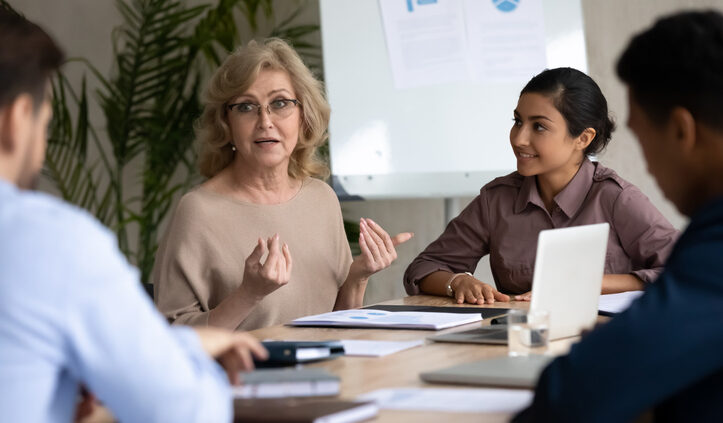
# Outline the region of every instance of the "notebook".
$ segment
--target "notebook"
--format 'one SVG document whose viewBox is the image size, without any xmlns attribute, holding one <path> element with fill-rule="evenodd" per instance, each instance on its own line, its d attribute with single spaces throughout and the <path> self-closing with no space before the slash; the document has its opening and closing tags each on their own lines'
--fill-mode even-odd
<svg viewBox="0 0 723 423">
<path fill-rule="evenodd" d="M 613 316 L 625 310 L 638 298 L 643 295 L 644 291 L 630 291 L 621 293 L 601 295 L 598 306 L 599 313 L 600 315 Z"/>
<path fill-rule="evenodd" d="M 506 308 L 499 308 L 483 306 L 439 306 L 417 305 L 394 305 L 378 304 L 365 307 L 363 308 L 396 312 L 405 311 L 430 312 L 443 313 L 460 313 L 481 314 L 483 319 L 503 315 L 510 309 Z"/>
<path fill-rule="evenodd" d="M 296 368 L 292 369 L 258 369 L 248 372 L 241 372 L 241 385 L 232 387 L 234 398 L 274 398 L 320 396 L 337 396 L 340 391 L 340 379 L 332 373 L 320 368 Z"/>
<path fill-rule="evenodd" d="M 357 422 L 373 418 L 378 414 L 378 406 L 371 402 L 359 402 L 335 400 L 263 399 L 235 399 L 234 404 L 234 421 L 246 423 L 348 423 Z"/>
<path fill-rule="evenodd" d="M 437 330 L 477 322 L 482 320 L 481 314 L 436 313 L 422 312 L 393 312 L 371 309 L 355 309 L 338 311 L 299 318 L 292 321 L 291 326 L 321 326 L 371 328 L 417 329 Z"/>
</svg>

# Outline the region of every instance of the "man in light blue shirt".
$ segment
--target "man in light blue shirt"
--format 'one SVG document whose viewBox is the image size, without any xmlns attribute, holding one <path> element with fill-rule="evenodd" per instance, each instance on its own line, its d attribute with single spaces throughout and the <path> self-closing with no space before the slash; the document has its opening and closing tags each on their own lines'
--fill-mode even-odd
<svg viewBox="0 0 723 423">
<path fill-rule="evenodd" d="M 252 367 L 251 355 L 264 358 L 265 352 L 256 340 L 246 334 L 213 329 L 170 328 L 141 289 L 137 272 L 120 253 L 113 235 L 89 215 L 50 196 L 25 190 L 33 187 L 44 158 L 46 130 L 51 114 L 48 92 L 48 78 L 63 60 L 62 52 L 42 29 L 15 14 L 0 9 L 0 387 L 0 420 L 11 422 L 67 422 L 73 419 L 80 386 L 84 385 L 123 422 L 224 422 L 232 419 L 232 403 L 229 382 L 222 368 L 209 355 L 223 363 L 229 375 L 236 375 L 238 370 Z"/>
</svg>

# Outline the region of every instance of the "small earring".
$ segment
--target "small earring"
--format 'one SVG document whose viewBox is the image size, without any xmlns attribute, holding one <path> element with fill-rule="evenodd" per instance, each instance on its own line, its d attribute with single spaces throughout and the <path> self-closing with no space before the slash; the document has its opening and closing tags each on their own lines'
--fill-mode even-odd
<svg viewBox="0 0 723 423">
<path fill-rule="evenodd" d="M 237 152 L 235 151 L 237 150 L 235 145 L 231 144 L 231 149 L 233 152 Z"/>
</svg>

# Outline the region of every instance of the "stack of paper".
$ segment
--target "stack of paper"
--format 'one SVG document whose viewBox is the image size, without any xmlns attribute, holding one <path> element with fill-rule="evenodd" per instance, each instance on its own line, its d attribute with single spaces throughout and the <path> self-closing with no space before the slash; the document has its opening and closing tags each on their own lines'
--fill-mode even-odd
<svg viewBox="0 0 723 423">
<path fill-rule="evenodd" d="M 633 301 L 642 295 L 644 291 L 632 291 L 623 293 L 600 295 L 598 310 L 609 313 L 620 313 L 629 307 Z"/>
<path fill-rule="evenodd" d="M 407 349 L 422 345 L 424 344 L 424 339 L 417 339 L 419 340 L 405 341 L 386 341 L 364 340 L 341 340 L 340 342 L 343 344 L 346 356 L 356 356 L 379 357 L 395 353 Z"/>
<path fill-rule="evenodd" d="M 332 312 L 299 318 L 290 323 L 294 326 L 329 326 L 352 327 L 381 328 L 420 329 L 438 330 L 480 321 L 482 317 L 478 314 L 441 313 L 425 312 L 392 312 L 370 309 L 357 309 Z"/>
<path fill-rule="evenodd" d="M 514 413 L 526 407 L 532 402 L 533 392 L 529 390 L 501 389 L 480 389 L 416 388 L 396 388 L 392 389 L 383 389 L 364 394 L 356 399 L 366 401 L 374 401 L 381 409 L 412 410 L 436 411 L 465 413 L 486 413 L 503 412 Z"/>
<path fill-rule="evenodd" d="M 232 390 L 235 398 L 274 398 L 320 396 L 331 396 L 338 395 L 340 390 L 340 379 L 336 376 L 323 369 L 317 368 L 299 368 L 295 369 L 258 369 L 253 371 L 240 373 L 242 385 L 233 386 Z"/>
</svg>

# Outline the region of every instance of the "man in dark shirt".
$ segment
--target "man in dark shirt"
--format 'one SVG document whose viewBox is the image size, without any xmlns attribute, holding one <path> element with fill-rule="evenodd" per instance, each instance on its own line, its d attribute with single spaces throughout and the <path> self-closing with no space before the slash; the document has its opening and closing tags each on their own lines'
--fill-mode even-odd
<svg viewBox="0 0 723 423">
<path fill-rule="evenodd" d="M 656 421 L 721 421 L 723 417 L 723 15 L 717 11 L 680 13 L 659 20 L 654 26 L 633 39 L 618 62 L 617 73 L 627 86 L 630 107 L 628 125 L 639 140 L 650 172 L 656 179 L 663 192 L 691 221 L 674 248 L 659 279 L 627 310 L 587 336 L 566 355 L 557 359 L 541 374 L 533 404 L 517 416 L 513 421 L 598 422 L 629 421 L 652 409 Z"/>
</svg>

